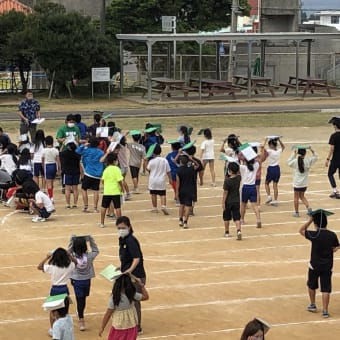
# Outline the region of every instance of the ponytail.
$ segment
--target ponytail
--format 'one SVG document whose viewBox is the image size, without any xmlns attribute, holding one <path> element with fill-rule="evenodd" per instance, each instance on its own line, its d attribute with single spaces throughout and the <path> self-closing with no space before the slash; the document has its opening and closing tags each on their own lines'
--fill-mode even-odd
<svg viewBox="0 0 340 340">
<path fill-rule="evenodd" d="M 298 168 L 300 172 L 300 173 L 304 173 L 305 171 L 304 161 L 304 157 L 306 154 L 306 150 L 304 149 L 298 149 L 298 156 L 297 160 L 298 164 Z"/>
</svg>

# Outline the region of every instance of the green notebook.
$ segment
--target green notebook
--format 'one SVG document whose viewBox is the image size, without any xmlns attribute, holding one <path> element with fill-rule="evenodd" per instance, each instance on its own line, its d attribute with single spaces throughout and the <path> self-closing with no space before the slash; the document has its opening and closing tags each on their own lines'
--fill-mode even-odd
<svg viewBox="0 0 340 340">
<path fill-rule="evenodd" d="M 68 294 L 64 293 L 65 294 L 61 294 L 52 296 L 48 296 L 42 306 L 44 310 L 49 311 L 50 311 L 65 307 L 65 298 L 68 297 Z M 69 297 L 69 302 L 72 303 L 71 299 Z"/>
<path fill-rule="evenodd" d="M 101 277 L 102 276 L 111 282 L 116 279 L 120 277 L 122 274 L 122 272 L 114 266 L 111 264 L 110 264 L 100 272 Z"/>
</svg>

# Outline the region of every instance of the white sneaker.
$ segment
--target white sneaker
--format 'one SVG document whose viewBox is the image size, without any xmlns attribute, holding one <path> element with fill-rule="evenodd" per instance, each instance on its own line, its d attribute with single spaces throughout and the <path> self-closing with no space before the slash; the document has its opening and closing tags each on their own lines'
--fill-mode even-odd
<svg viewBox="0 0 340 340">
<path fill-rule="evenodd" d="M 45 218 L 38 216 L 32 218 L 32 222 L 36 222 L 34 223 L 41 222 L 45 222 Z"/>
<path fill-rule="evenodd" d="M 98 225 L 100 228 L 104 228 L 106 226 L 104 224 L 100 223 L 98 223 Z"/>
<path fill-rule="evenodd" d="M 48 335 L 51 337 L 53 337 L 53 331 L 51 327 L 48 331 Z"/>
<path fill-rule="evenodd" d="M 278 201 L 274 201 L 270 202 L 270 205 L 273 206 L 278 207 L 279 203 L 278 205 Z"/>
<path fill-rule="evenodd" d="M 132 194 L 128 193 L 124 195 L 124 200 L 127 201 L 131 199 L 131 195 Z"/>
<path fill-rule="evenodd" d="M 272 202 L 272 197 L 270 196 L 268 196 L 266 201 L 265 204 L 270 204 L 268 203 Z"/>
<path fill-rule="evenodd" d="M 237 232 L 237 240 L 242 240 L 242 234 L 240 230 Z"/>
<path fill-rule="evenodd" d="M 162 206 L 161 209 L 164 215 L 169 215 L 169 213 L 166 207 L 167 206 Z"/>
<path fill-rule="evenodd" d="M 138 188 L 136 188 L 132 190 L 131 193 L 134 194 L 139 194 L 140 193 Z"/>
</svg>

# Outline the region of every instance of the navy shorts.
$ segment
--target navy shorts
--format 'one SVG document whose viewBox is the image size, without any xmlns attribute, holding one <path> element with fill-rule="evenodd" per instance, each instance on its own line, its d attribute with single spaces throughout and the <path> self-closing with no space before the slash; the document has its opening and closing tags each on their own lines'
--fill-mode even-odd
<svg viewBox="0 0 340 340">
<path fill-rule="evenodd" d="M 223 212 L 223 220 L 226 221 L 230 221 L 232 218 L 234 221 L 238 221 L 241 219 L 240 210 L 240 202 L 236 202 L 232 203 L 226 204 L 225 208 Z"/>
<path fill-rule="evenodd" d="M 119 195 L 103 195 L 102 198 L 102 202 L 101 207 L 104 208 L 109 208 L 112 201 L 115 209 L 120 209 L 121 207 L 121 196 Z"/>
<path fill-rule="evenodd" d="M 281 174 L 279 165 L 275 165 L 277 166 L 268 166 L 267 171 L 266 178 L 266 182 L 267 184 L 271 182 L 272 180 L 274 183 L 278 183 L 280 178 L 280 176 Z"/>
<path fill-rule="evenodd" d="M 69 290 L 67 286 L 68 285 L 53 285 L 50 290 L 50 296 L 58 295 L 63 294 L 68 294 L 69 296 Z"/>
<path fill-rule="evenodd" d="M 57 164 L 55 163 L 49 163 L 45 164 L 45 178 L 51 180 L 55 179 L 57 171 Z"/>
<path fill-rule="evenodd" d="M 44 170 L 42 164 L 43 163 L 33 163 L 33 176 L 38 177 L 41 175 L 42 176 L 44 176 Z"/>
<path fill-rule="evenodd" d="M 307 286 L 311 289 L 313 290 L 318 289 L 318 281 L 320 277 L 320 283 L 321 289 L 319 290 L 323 293 L 331 293 L 332 287 L 331 280 L 332 274 L 332 270 L 321 271 L 317 270 L 309 269 L 308 273 L 308 277 Z"/>
<path fill-rule="evenodd" d="M 46 220 L 49 216 L 50 218 L 51 212 L 48 212 L 45 207 L 41 208 L 38 208 L 37 206 L 37 208 L 39 212 L 39 216 L 45 218 Z"/>
<path fill-rule="evenodd" d="M 139 173 L 140 169 L 139 167 L 132 166 L 128 167 L 130 168 L 131 178 L 137 178 L 139 177 Z"/>
<path fill-rule="evenodd" d="M 71 279 L 71 283 L 73 286 L 76 298 L 77 297 L 84 297 L 89 296 L 90 292 L 91 283 L 91 279 L 81 280 L 77 280 Z"/>
<path fill-rule="evenodd" d="M 255 184 L 253 185 L 243 185 L 242 190 L 242 195 L 241 193 L 242 198 L 241 198 L 243 203 L 247 203 L 248 201 L 253 202 L 251 203 L 257 202 L 257 195 L 256 186 Z"/>
<path fill-rule="evenodd" d="M 82 182 L 82 188 L 83 190 L 87 190 L 90 189 L 95 191 L 99 191 L 100 183 L 100 179 L 95 178 L 84 175 Z"/>
<path fill-rule="evenodd" d="M 63 179 L 63 184 L 66 185 L 71 186 L 75 185 L 79 185 L 80 181 L 80 174 L 72 175 L 68 175 L 64 174 Z"/>
</svg>

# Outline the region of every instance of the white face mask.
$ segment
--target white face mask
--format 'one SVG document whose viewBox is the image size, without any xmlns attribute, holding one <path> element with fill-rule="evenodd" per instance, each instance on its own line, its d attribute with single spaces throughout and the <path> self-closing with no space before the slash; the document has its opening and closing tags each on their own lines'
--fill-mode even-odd
<svg viewBox="0 0 340 340">
<path fill-rule="evenodd" d="M 69 123 L 67 124 L 69 128 L 71 128 L 75 126 L 75 123 Z"/>
<path fill-rule="evenodd" d="M 118 233 L 119 237 L 123 237 L 123 238 L 127 236 L 129 234 L 129 230 L 127 229 L 118 229 Z"/>
</svg>

